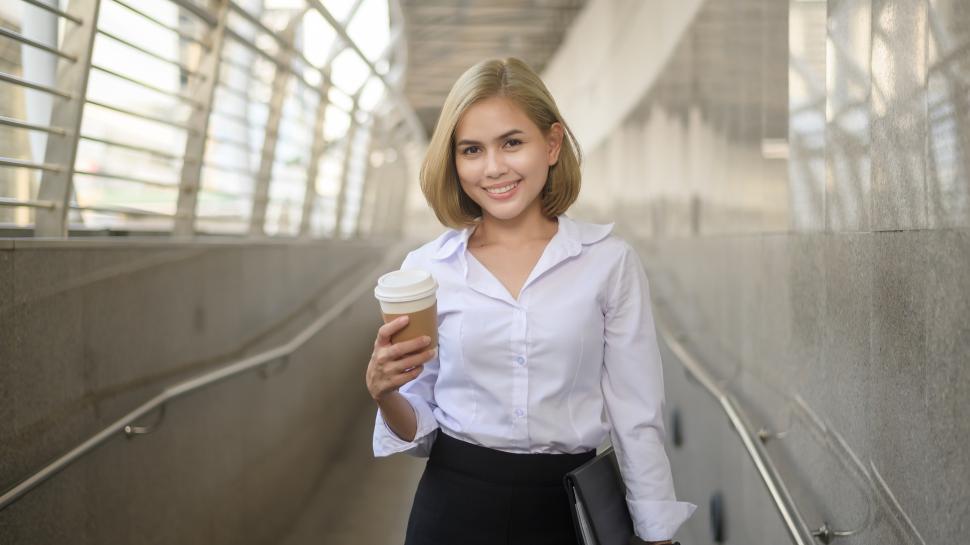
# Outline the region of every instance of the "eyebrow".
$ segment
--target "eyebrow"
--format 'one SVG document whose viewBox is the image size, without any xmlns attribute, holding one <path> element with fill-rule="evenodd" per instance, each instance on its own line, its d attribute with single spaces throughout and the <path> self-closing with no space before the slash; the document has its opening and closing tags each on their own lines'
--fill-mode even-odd
<svg viewBox="0 0 970 545">
<path fill-rule="evenodd" d="M 524 134 L 524 131 L 517 129 L 513 129 L 495 138 L 496 141 L 504 139 L 508 137 L 519 133 Z M 459 146 L 473 144 L 481 144 L 480 142 L 468 139 L 464 139 L 456 143 L 456 146 Z"/>
</svg>

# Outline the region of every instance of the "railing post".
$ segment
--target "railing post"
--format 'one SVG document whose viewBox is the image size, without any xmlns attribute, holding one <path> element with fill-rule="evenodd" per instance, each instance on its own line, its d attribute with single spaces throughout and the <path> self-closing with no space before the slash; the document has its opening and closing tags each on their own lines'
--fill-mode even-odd
<svg viewBox="0 0 970 545">
<path fill-rule="evenodd" d="M 55 96 L 49 125 L 65 129 L 64 135 L 51 133 L 47 138 L 44 163 L 64 166 L 61 171 L 43 171 L 37 200 L 56 203 L 53 209 L 38 208 L 36 212 L 35 237 L 66 237 L 68 232 L 67 215 L 73 183 L 73 176 L 92 54 L 100 5 L 100 0 L 73 0 L 68 7 L 68 12 L 82 20 L 80 24 L 68 26 L 61 51 L 76 58 L 74 62 L 61 59 L 56 79 L 57 88 L 71 94 L 70 99 Z"/>
<path fill-rule="evenodd" d="M 312 217 L 316 207 L 317 198 L 316 181 L 319 174 L 319 163 L 326 147 L 326 142 L 324 132 L 326 117 L 326 111 L 329 105 L 328 94 L 330 87 L 330 76 L 329 71 L 325 71 L 320 86 L 320 98 L 318 102 L 315 118 L 310 160 L 307 170 L 306 184 L 299 233 L 300 237 L 311 237 Z"/>
<path fill-rule="evenodd" d="M 216 22 L 210 33 L 210 49 L 202 56 L 199 67 L 199 77 L 195 81 L 189 95 L 199 101 L 199 106 L 193 110 L 187 123 L 194 132 L 189 132 L 186 139 L 173 234 L 177 237 L 192 237 L 195 232 L 195 224 L 198 195 L 201 185 L 201 175 L 208 134 L 208 128 L 215 89 L 218 83 L 222 53 L 224 47 L 229 4 L 229 0 L 211 0 L 210 4 L 216 13 Z"/>
<path fill-rule="evenodd" d="M 269 191 L 273 170 L 287 85 L 291 74 L 288 68 L 292 60 L 296 24 L 301 17 L 294 17 L 281 34 L 286 46 L 281 48 L 277 56 L 277 64 L 274 77 L 267 122 L 262 148 L 260 164 L 255 183 L 249 231 L 250 235 L 264 235 L 266 212 L 269 199 Z"/>
<path fill-rule="evenodd" d="M 344 138 L 346 143 L 344 151 L 344 155 L 342 163 L 341 178 L 336 206 L 336 222 L 334 232 L 334 238 L 339 238 L 345 208 L 346 190 L 348 179 L 349 168 L 353 150 L 353 144 L 359 124 L 357 117 L 359 107 L 360 89 L 353 97 L 353 105 L 350 114 L 350 123 Z M 364 85 L 360 87 L 363 89 Z"/>
<path fill-rule="evenodd" d="M 362 184 L 359 199 L 358 213 L 354 223 L 354 228 L 352 232 L 352 238 L 360 238 L 362 234 L 362 220 L 366 212 L 369 222 L 372 216 L 371 211 L 364 208 L 368 201 L 368 193 L 373 185 L 373 181 L 371 178 L 370 158 L 375 148 L 374 143 L 378 120 L 376 117 L 372 117 L 366 129 L 368 137 L 367 138 L 366 151 L 362 161 L 363 165 Z"/>
</svg>

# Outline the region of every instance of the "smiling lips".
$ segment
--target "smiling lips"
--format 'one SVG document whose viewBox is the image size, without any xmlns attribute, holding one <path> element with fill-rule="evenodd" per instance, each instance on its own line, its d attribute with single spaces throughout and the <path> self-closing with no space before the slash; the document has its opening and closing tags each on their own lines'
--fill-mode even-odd
<svg viewBox="0 0 970 545">
<path fill-rule="evenodd" d="M 496 187 L 493 189 L 485 189 L 486 192 L 491 196 L 495 198 L 506 198 L 510 196 L 520 184 L 521 180 L 511 183 Z"/>
</svg>

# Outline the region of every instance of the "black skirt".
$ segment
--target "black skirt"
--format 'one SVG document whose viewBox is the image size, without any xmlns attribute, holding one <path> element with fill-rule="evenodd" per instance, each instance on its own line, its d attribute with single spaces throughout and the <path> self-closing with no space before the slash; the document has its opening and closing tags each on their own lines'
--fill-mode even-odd
<svg viewBox="0 0 970 545">
<path fill-rule="evenodd" d="M 595 450 L 579 454 L 513 454 L 471 444 L 449 436 L 439 430 L 423 474 L 417 487 L 407 527 L 405 545 L 576 545 L 577 541 L 567 496 L 562 479 L 566 473 L 595 457 Z"/>
</svg>

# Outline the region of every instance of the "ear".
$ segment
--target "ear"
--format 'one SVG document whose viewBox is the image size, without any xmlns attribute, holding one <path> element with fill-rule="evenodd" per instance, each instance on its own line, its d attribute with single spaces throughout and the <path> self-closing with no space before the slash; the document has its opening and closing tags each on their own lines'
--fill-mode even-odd
<svg viewBox="0 0 970 545">
<path fill-rule="evenodd" d="M 557 121 L 550 126 L 546 137 L 547 143 L 547 151 L 548 165 L 551 166 L 555 165 L 558 161 L 564 136 L 564 128 L 562 124 Z"/>
</svg>

